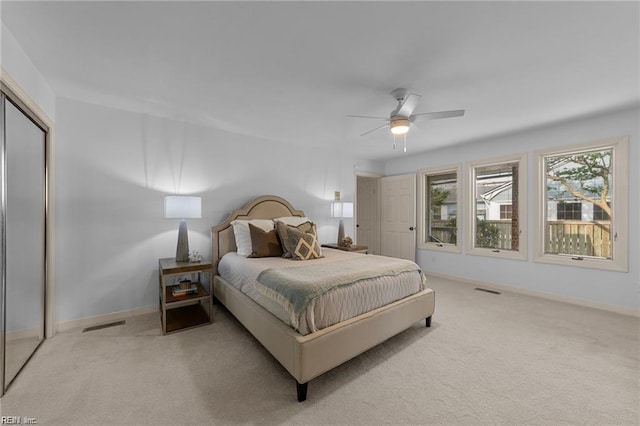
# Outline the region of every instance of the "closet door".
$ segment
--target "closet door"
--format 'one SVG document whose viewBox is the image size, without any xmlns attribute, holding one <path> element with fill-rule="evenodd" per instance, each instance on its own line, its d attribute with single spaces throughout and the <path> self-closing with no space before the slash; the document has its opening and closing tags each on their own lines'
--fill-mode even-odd
<svg viewBox="0 0 640 426">
<path fill-rule="evenodd" d="M 4 374 L 3 386 L 5 390 L 44 339 L 44 305 L 45 271 L 46 166 L 45 159 L 46 133 L 5 97 L 1 96 L 4 109 L 4 163 L 5 167 L 3 179 L 4 231 L 3 265 L 4 293 Z"/>
</svg>

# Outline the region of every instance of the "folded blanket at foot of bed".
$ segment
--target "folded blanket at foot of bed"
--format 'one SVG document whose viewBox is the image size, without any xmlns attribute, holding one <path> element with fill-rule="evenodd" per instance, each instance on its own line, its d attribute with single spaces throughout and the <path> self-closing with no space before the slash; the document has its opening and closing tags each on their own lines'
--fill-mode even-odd
<svg viewBox="0 0 640 426">
<path fill-rule="evenodd" d="M 301 314 L 312 300 L 334 289 L 346 286 L 350 286 L 360 281 L 383 276 L 395 276 L 406 273 L 420 273 L 422 282 L 421 291 L 425 286 L 425 280 L 424 275 L 416 263 L 406 260 L 382 256 L 366 255 L 336 263 L 314 264 L 310 260 L 307 265 L 297 267 L 275 268 L 266 269 L 259 274 L 254 285 L 255 289 L 266 297 L 280 304 L 290 316 L 291 324 L 298 329 Z"/>
</svg>

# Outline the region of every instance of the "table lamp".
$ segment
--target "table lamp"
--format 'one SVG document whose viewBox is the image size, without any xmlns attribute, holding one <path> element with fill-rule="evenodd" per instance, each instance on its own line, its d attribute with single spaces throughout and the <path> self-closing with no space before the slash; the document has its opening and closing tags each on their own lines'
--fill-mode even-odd
<svg viewBox="0 0 640 426">
<path fill-rule="evenodd" d="M 353 218 L 353 202 L 345 202 L 337 201 L 331 203 L 331 217 L 340 218 L 339 224 L 337 245 L 341 246 L 343 245 L 344 233 L 344 227 L 343 218 Z"/>
<path fill-rule="evenodd" d="M 164 216 L 168 219 L 181 219 L 179 227 L 179 231 L 176 252 L 176 262 L 185 262 L 189 260 L 189 253 L 188 232 L 186 219 L 197 218 L 201 218 L 201 197 L 185 196 L 164 196 Z"/>
</svg>

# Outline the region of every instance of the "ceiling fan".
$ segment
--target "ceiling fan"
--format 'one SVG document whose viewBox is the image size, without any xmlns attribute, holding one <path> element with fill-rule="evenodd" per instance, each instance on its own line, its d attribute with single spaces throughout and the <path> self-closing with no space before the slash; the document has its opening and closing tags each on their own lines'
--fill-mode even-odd
<svg viewBox="0 0 640 426">
<path fill-rule="evenodd" d="M 397 107 L 391 112 L 389 117 L 362 116 L 360 115 L 348 115 L 348 117 L 362 118 L 384 120 L 385 123 L 372 129 L 367 131 L 359 136 L 364 136 L 381 129 L 389 127 L 391 132 L 394 136 L 394 142 L 393 147 L 395 150 L 396 144 L 395 137 L 399 135 L 404 136 L 404 152 L 406 152 L 406 135 L 410 128 L 411 124 L 424 120 L 430 120 L 463 116 L 466 110 L 457 110 L 421 113 L 414 113 L 421 95 L 407 93 L 407 90 L 403 88 L 397 88 L 390 93 L 398 102 Z"/>
</svg>

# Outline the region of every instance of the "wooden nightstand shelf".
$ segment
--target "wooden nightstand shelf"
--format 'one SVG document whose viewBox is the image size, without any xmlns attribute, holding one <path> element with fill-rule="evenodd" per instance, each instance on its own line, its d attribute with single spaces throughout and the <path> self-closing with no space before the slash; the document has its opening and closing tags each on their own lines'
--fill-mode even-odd
<svg viewBox="0 0 640 426">
<path fill-rule="evenodd" d="M 212 300 L 210 292 L 199 281 L 201 272 L 209 274 L 209 285 L 211 285 L 211 276 L 212 266 L 211 262 L 203 261 L 197 263 L 185 262 L 176 262 L 174 257 L 159 259 L 159 277 L 160 311 L 163 335 L 211 323 L 212 319 Z M 171 277 L 178 278 L 185 275 L 193 275 L 198 274 L 198 280 L 193 283 L 197 288 L 197 293 L 178 296 L 173 295 L 173 285 L 179 282 L 167 283 L 167 278 Z"/>
<path fill-rule="evenodd" d="M 351 245 L 350 247 L 340 246 L 336 244 L 323 244 L 322 247 L 324 247 L 336 249 L 345 251 L 361 253 L 368 254 L 368 246 L 364 245 Z"/>
</svg>

